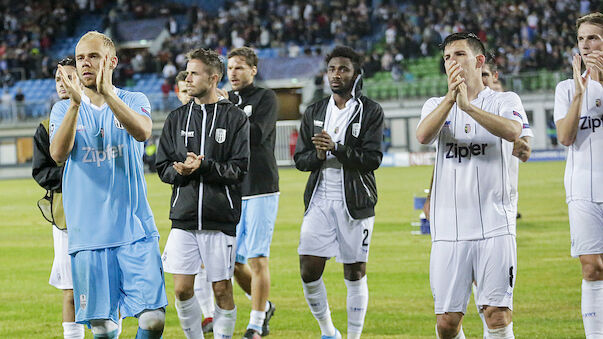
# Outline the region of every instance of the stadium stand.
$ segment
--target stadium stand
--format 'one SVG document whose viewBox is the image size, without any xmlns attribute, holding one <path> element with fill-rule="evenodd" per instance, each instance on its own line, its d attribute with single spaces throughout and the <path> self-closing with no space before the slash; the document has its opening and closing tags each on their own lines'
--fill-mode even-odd
<svg viewBox="0 0 603 339">
<path fill-rule="evenodd" d="M 335 44 L 346 44 L 367 53 L 365 91 L 379 100 L 386 100 L 437 95 L 446 89 L 438 46 L 448 34 L 463 30 L 474 31 L 494 51 L 506 87 L 519 92 L 550 91 L 569 69 L 569 59 L 575 51 L 573 23 L 578 15 L 603 8 L 599 1 L 552 0 L 520 3 L 516 1 L 482 2 L 468 8 L 465 1 L 386 1 L 342 0 L 325 2 L 317 0 L 299 1 L 258 0 L 254 1 L 214 1 L 176 0 L 157 2 L 135 0 L 112 2 L 55 0 L 52 6 L 47 2 L 6 0 L 0 3 L 3 18 L 0 22 L 0 80 L 13 98 L 20 88 L 25 96 L 27 117 L 36 119 L 47 113 L 53 92 L 52 72 L 57 60 L 73 52 L 76 42 L 85 31 L 94 30 L 109 32 L 119 44 L 145 39 L 150 43 L 119 51 L 120 64 L 115 73 L 115 83 L 121 87 L 146 93 L 156 108 L 170 109 L 169 102 L 178 103 L 171 93 L 167 107 L 161 93 L 162 68 L 170 59 L 180 70 L 184 65 L 184 53 L 192 47 L 202 46 L 212 48 L 224 55 L 230 48 L 246 45 L 256 48 L 261 59 L 272 64 L 305 65 L 304 60 L 315 60 Z M 300 73 L 290 77 L 311 78 L 320 71 L 320 63 L 315 62 L 312 72 Z M 263 80 L 282 77 L 282 72 L 261 74 Z M 169 34 L 160 34 L 164 28 Z"/>
</svg>

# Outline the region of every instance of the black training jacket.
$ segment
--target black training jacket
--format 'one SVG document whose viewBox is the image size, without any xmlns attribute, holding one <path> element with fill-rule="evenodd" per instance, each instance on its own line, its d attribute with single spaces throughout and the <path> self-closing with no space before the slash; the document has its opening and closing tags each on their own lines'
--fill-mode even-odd
<svg viewBox="0 0 603 339">
<path fill-rule="evenodd" d="M 384 116 L 382 107 L 374 101 L 361 94 L 360 89 L 362 80 L 358 79 L 354 87 L 352 100 L 357 100 L 358 104 L 347 127 L 343 144 L 338 144 L 337 149 L 331 152 L 343 166 L 343 188 L 347 210 L 352 219 L 360 219 L 375 216 L 374 208 L 377 202 L 377 189 L 374 172 L 381 164 L 382 157 L 381 144 L 383 136 L 383 122 Z M 316 150 L 311 140 L 312 136 L 323 129 L 326 112 L 330 98 L 328 97 L 313 104 L 307 108 L 302 119 L 294 157 L 296 168 L 302 171 L 311 171 L 305 190 L 304 197 L 305 209 L 308 209 L 325 160 L 318 159 Z"/>
<path fill-rule="evenodd" d="M 249 118 L 250 128 L 249 138 L 250 148 L 250 153 L 249 170 L 242 184 L 242 193 L 243 197 L 248 197 L 265 194 L 274 193 L 279 191 L 279 179 L 276 159 L 274 154 L 276 138 L 277 104 L 276 96 L 273 90 L 257 87 L 252 84 L 239 91 L 229 91 L 229 100 L 244 111 Z"/>
<path fill-rule="evenodd" d="M 62 179 L 64 167 L 63 164 L 59 165 L 52 159 L 49 149 L 50 143 L 48 131 L 49 119 L 44 119 L 37 128 L 33 138 L 33 150 L 32 175 L 36 182 L 46 190 L 46 196 L 42 198 L 38 204 L 41 210 L 43 209 L 40 203 L 43 199 L 47 200 L 49 208 L 42 213 L 47 220 L 60 229 L 65 229 L 66 226 L 62 203 Z"/>
<path fill-rule="evenodd" d="M 165 122 L 157 151 L 156 162 L 157 171 L 162 181 L 174 185 L 170 203 L 170 217 L 173 228 L 192 230 L 200 229 L 207 230 L 217 230 L 234 237 L 241 213 L 241 183 L 247 171 L 249 158 L 249 123 L 244 113 L 228 100 L 224 99 L 214 104 L 198 105 L 191 101 L 170 113 Z M 200 168 L 187 176 L 182 176 L 172 167 L 173 163 L 185 161 L 188 152 L 204 155 Z"/>
</svg>

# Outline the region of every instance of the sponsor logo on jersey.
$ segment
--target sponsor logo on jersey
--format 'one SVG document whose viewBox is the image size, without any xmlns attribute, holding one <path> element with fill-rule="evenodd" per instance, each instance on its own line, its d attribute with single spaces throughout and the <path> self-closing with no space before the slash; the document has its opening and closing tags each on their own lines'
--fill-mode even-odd
<svg viewBox="0 0 603 339">
<path fill-rule="evenodd" d="M 79 297 L 80 307 L 83 309 L 85 309 L 87 305 L 87 299 L 86 295 L 82 294 Z"/>
<path fill-rule="evenodd" d="M 323 127 L 324 122 L 319 120 L 314 120 L 314 126 L 321 127 Z"/>
<path fill-rule="evenodd" d="M 247 116 L 248 117 L 250 117 L 252 114 L 252 106 L 250 105 L 246 105 L 243 109 L 243 110 Z"/>
<path fill-rule="evenodd" d="M 596 99 L 595 102 L 596 107 L 601 107 L 601 99 Z"/>
<path fill-rule="evenodd" d="M 359 136 L 360 130 L 360 123 L 353 123 L 352 126 L 352 135 L 357 138 Z"/>
<path fill-rule="evenodd" d="M 84 151 L 83 162 L 86 163 L 96 163 L 97 167 L 100 167 L 102 162 L 107 160 L 111 160 L 123 156 L 124 144 L 119 144 L 121 145 L 113 146 L 109 145 L 104 149 L 99 150 L 95 148 L 91 147 L 82 147 L 82 151 Z"/>
<path fill-rule="evenodd" d="M 119 129 L 124 129 L 124 127 L 118 119 L 114 116 L 113 119 L 114 125 Z"/>
<path fill-rule="evenodd" d="M 215 138 L 216 142 L 221 144 L 222 143 L 226 140 L 226 129 L 218 128 L 215 131 Z"/>
<path fill-rule="evenodd" d="M 470 124 L 466 124 L 465 127 L 465 133 L 470 133 L 471 131 L 471 126 Z"/>
<path fill-rule="evenodd" d="M 181 130 L 180 132 L 181 136 L 186 137 L 190 137 L 190 138 L 194 137 L 194 131 L 187 131 Z"/>
<path fill-rule="evenodd" d="M 461 163 L 463 158 L 470 158 L 473 156 L 485 155 L 488 144 L 485 143 L 477 144 L 470 143 L 469 145 L 460 145 L 456 143 L 446 143 L 447 148 L 445 157 L 448 159 L 458 159 L 458 163 Z"/>
<path fill-rule="evenodd" d="M 580 118 L 581 122 L 580 123 L 580 129 L 583 130 L 590 130 L 594 133 L 597 129 L 602 127 L 603 125 L 603 116 L 599 118 L 595 117 L 588 116 L 584 116 Z"/>
</svg>

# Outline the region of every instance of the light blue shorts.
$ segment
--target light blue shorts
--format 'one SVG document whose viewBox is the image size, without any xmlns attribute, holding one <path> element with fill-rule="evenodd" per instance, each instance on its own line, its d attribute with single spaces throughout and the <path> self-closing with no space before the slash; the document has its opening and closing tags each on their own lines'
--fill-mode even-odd
<svg viewBox="0 0 603 339">
<path fill-rule="evenodd" d="M 71 255 L 74 287 L 75 321 L 90 326 L 89 321 L 96 319 L 110 319 L 117 323 L 119 318 L 118 307 L 122 318 L 136 316 L 145 310 L 151 310 L 163 308 L 167 305 L 163 271 L 157 237 L 143 239 L 127 245 L 104 249 L 79 251 Z"/>
<path fill-rule="evenodd" d="M 246 263 L 248 258 L 269 257 L 270 251 L 270 246 L 274 229 L 278 208 L 279 194 L 251 198 L 242 201 L 242 210 L 240 222 L 237 226 L 237 248 L 236 263 Z"/>
</svg>

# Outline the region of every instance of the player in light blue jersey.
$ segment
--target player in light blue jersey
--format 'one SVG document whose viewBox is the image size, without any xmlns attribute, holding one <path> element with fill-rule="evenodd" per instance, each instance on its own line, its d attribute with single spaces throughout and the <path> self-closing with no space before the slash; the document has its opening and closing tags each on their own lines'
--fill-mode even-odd
<svg viewBox="0 0 603 339">
<path fill-rule="evenodd" d="M 116 338 L 118 317 L 137 316 L 139 326 L 136 338 L 160 338 L 163 331 L 167 301 L 158 241 L 159 236 L 150 207 L 146 198 L 146 186 L 143 169 L 143 141 L 150 137 L 152 126 L 149 101 L 144 94 L 125 91 L 113 87 L 111 77 L 118 62 L 114 45 L 110 38 L 98 32 L 87 32 L 76 45 L 76 65 L 79 81 L 70 82 L 63 68 L 59 66 L 59 73 L 71 100 L 59 101 L 52 109 L 50 122 L 51 156 L 57 162 L 66 162 L 63 179 L 63 198 L 66 221 L 69 226 L 69 250 L 72 260 L 76 322 L 86 324 L 91 328 L 95 338 Z M 80 90 L 80 81 L 85 89 Z"/>
</svg>

